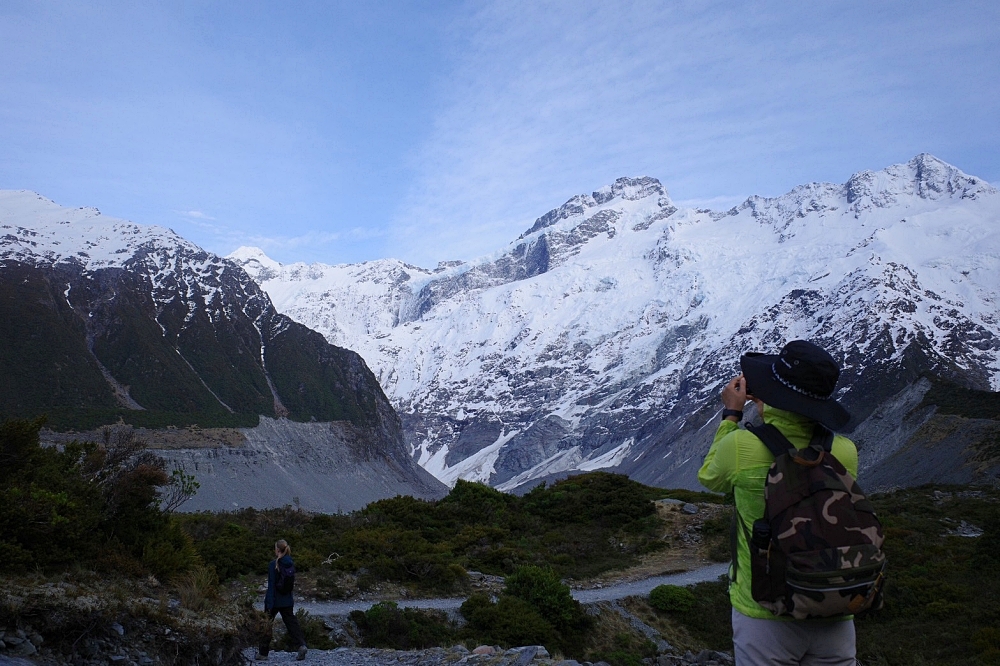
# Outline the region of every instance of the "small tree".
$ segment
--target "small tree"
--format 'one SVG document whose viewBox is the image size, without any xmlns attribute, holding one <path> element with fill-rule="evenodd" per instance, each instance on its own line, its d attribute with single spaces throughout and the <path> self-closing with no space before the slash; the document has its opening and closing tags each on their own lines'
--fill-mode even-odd
<svg viewBox="0 0 1000 666">
<path fill-rule="evenodd" d="M 193 475 L 185 473 L 181 468 L 175 468 L 172 472 L 169 481 L 161 495 L 161 506 L 163 511 L 167 513 L 173 512 L 196 494 L 201 485 Z"/>
<path fill-rule="evenodd" d="M 143 565 L 159 574 L 171 575 L 189 568 L 198 558 L 191 541 L 159 506 L 158 489 L 169 483 L 164 461 L 147 450 L 145 441 L 127 426 L 104 430 L 98 443 L 71 442 L 62 449 L 40 445 L 39 432 L 43 420 L 30 421 L 12 420 L 0 422 L 0 559 L 9 565 L 18 564 L 48 568 L 87 563 L 116 567 L 124 571 L 140 571 Z"/>
</svg>

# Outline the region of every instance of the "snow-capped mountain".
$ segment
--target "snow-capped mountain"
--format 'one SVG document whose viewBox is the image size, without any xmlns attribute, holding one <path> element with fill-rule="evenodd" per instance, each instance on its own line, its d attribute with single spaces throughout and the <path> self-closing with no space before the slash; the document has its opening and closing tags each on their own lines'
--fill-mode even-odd
<svg viewBox="0 0 1000 666">
<path fill-rule="evenodd" d="M 305 475 L 292 473 L 301 450 L 289 451 L 279 432 L 294 432 L 286 420 L 339 424 L 327 439 L 351 454 L 341 456 L 341 469 L 309 469 L 311 483 L 354 472 L 379 480 L 368 489 L 388 497 L 403 492 L 429 497 L 440 494 L 441 485 L 416 466 L 403 445 L 400 420 L 360 355 L 328 343 L 324 337 L 276 311 L 267 295 L 236 263 L 207 252 L 170 231 L 106 217 L 93 208 L 67 209 L 30 191 L 0 191 L 0 375 L 0 417 L 36 417 L 45 413 L 61 427 L 83 430 L 122 419 L 137 425 L 252 426 L 266 415 L 268 439 L 246 431 L 242 436 L 267 452 L 267 470 L 253 470 L 259 459 L 245 456 L 227 473 L 216 475 L 203 465 L 202 487 L 220 503 L 255 474 L 268 476 L 283 490 L 296 491 Z M 329 507 L 329 498 L 314 503 L 303 485 L 303 505 Z M 253 505 L 253 488 L 239 489 L 242 506 Z M 336 505 L 352 505 L 354 498 L 338 498 Z M 317 459 L 331 460 L 327 451 Z M 216 452 L 217 467 L 225 467 Z"/>
<path fill-rule="evenodd" d="M 711 434 L 720 386 L 738 371 L 738 356 L 745 350 L 773 351 L 790 338 L 819 340 L 845 363 L 839 395 L 854 413 L 852 427 L 927 371 L 979 389 L 1000 390 L 1000 195 L 994 187 L 924 153 L 905 164 L 855 174 L 843 185 L 812 183 L 775 198 L 752 197 L 729 211 L 679 209 L 655 178 L 624 178 L 589 195 L 580 195 L 541 217 L 507 248 L 473 262 L 445 264 L 431 271 L 388 260 L 352 265 L 279 265 L 251 247 L 230 255 L 258 281 L 278 309 L 363 355 L 401 416 L 413 456 L 441 480 L 477 479 L 507 490 L 557 472 L 614 467 L 648 483 L 689 483 Z"/>
</svg>

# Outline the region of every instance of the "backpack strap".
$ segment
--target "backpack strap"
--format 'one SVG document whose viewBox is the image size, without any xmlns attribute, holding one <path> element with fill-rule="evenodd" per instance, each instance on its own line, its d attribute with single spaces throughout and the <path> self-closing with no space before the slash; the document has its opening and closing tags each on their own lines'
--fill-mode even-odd
<svg viewBox="0 0 1000 666">
<path fill-rule="evenodd" d="M 771 424 L 764 424 L 757 426 L 750 424 L 746 424 L 746 429 L 756 436 L 762 441 L 775 458 L 783 454 L 796 449 L 787 438 L 778 428 Z M 814 446 L 827 452 L 831 452 L 834 433 L 819 423 L 816 422 L 809 446 Z"/>
<path fill-rule="evenodd" d="M 787 453 L 791 450 L 794 452 L 795 448 L 787 438 L 782 434 L 778 428 L 770 424 L 764 424 L 757 426 L 750 424 L 746 424 L 746 429 L 762 441 L 775 458 Z"/>
<path fill-rule="evenodd" d="M 810 446 L 816 446 L 822 449 L 828 453 L 832 452 L 832 444 L 834 437 L 834 433 L 821 424 L 817 422 L 814 427 L 814 431 L 810 442 Z"/>
</svg>

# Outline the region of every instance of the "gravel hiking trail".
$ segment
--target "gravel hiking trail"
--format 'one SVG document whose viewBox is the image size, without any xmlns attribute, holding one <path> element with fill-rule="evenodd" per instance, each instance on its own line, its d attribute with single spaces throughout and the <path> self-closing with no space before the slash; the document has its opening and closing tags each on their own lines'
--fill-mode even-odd
<svg viewBox="0 0 1000 666">
<path fill-rule="evenodd" d="M 582 603 L 592 603 L 600 601 L 613 601 L 632 596 L 648 594 L 655 586 L 666 584 L 685 586 L 701 582 L 716 580 L 728 571 L 728 563 L 717 563 L 690 571 L 652 577 L 640 580 L 624 582 L 612 585 L 585 589 L 572 590 L 573 597 Z M 323 616 L 345 616 L 356 610 L 367 610 L 379 600 L 357 600 L 338 602 L 324 602 L 308 601 L 295 604 L 297 608 L 302 608 L 312 615 Z M 449 598 L 401 599 L 395 601 L 401 607 L 444 610 L 457 610 L 466 599 L 463 597 Z"/>
</svg>

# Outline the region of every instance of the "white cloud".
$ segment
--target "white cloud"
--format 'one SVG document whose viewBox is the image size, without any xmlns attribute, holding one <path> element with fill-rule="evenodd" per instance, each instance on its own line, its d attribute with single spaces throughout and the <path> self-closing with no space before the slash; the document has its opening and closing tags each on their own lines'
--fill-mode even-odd
<svg viewBox="0 0 1000 666">
<path fill-rule="evenodd" d="M 395 215 L 387 253 L 423 265 L 486 254 L 512 240 L 538 217 L 574 195 L 604 186 L 618 176 L 656 176 L 680 201 L 719 202 L 728 207 L 745 199 L 719 195 L 723 192 L 776 195 L 804 181 L 846 179 L 852 171 L 882 167 L 933 147 L 928 127 L 940 131 L 928 89 L 961 69 L 953 65 L 970 55 L 946 53 L 971 40 L 967 27 L 902 2 L 885 9 L 849 2 L 851 9 L 796 3 L 738 6 L 723 2 L 544 3 L 503 1 L 489 4 L 452 27 L 457 44 L 454 71 L 440 82 L 440 107 L 429 139 L 411 159 L 415 180 Z M 915 102 L 922 102 L 928 128 L 911 131 Z"/>
<path fill-rule="evenodd" d="M 340 243 L 358 243 L 380 238 L 384 236 L 384 231 L 378 229 L 358 227 L 353 227 L 333 232 L 319 231 L 310 231 L 303 234 L 292 236 L 269 235 L 229 233 L 230 244 L 253 246 L 258 247 L 268 252 L 274 252 L 286 256 L 289 252 L 303 248 L 309 248 L 313 249 L 326 246 L 330 246 Z"/>
<path fill-rule="evenodd" d="M 177 211 L 183 216 L 199 220 L 216 220 L 216 218 L 208 215 L 201 211 L 195 210 L 189 211 Z"/>
</svg>

